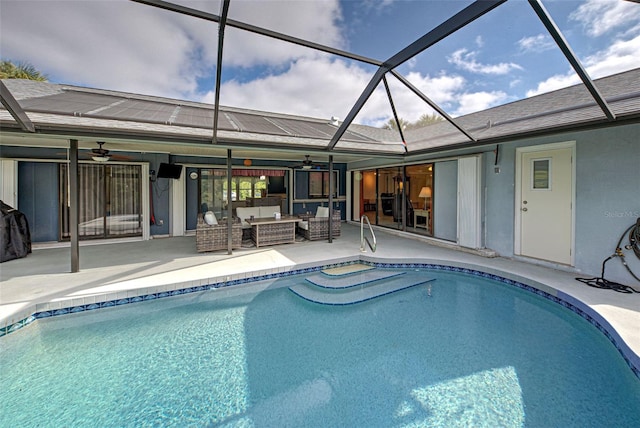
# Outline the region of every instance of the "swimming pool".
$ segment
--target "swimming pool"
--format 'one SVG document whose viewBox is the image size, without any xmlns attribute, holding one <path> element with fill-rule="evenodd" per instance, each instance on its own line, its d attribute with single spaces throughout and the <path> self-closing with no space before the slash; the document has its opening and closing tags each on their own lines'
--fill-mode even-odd
<svg viewBox="0 0 640 428">
<path fill-rule="evenodd" d="M 0 426 L 370 426 L 581 426 L 637 426 L 640 419 L 640 382 L 608 339 L 584 319 L 553 302 L 517 288 L 480 277 L 450 272 L 419 270 L 434 281 L 357 304 L 335 307 L 305 301 L 287 288 L 303 279 L 291 277 L 254 284 L 41 320 L 23 331 L 1 338 Z"/>
</svg>

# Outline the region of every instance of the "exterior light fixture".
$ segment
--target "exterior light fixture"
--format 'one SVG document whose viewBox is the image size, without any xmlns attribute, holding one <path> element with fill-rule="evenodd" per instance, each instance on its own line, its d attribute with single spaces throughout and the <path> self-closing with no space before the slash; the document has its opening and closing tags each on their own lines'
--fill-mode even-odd
<svg viewBox="0 0 640 428">
<path fill-rule="evenodd" d="M 103 148 L 104 142 L 102 142 L 98 141 L 97 143 L 99 147 L 100 148 L 95 148 L 91 150 L 91 156 L 94 161 L 103 163 L 108 161 L 110 158 L 109 154 L 109 150 Z"/>
<path fill-rule="evenodd" d="M 94 161 L 103 163 L 109 161 L 110 157 L 107 155 L 96 155 L 92 156 L 92 158 L 93 162 Z"/>
</svg>

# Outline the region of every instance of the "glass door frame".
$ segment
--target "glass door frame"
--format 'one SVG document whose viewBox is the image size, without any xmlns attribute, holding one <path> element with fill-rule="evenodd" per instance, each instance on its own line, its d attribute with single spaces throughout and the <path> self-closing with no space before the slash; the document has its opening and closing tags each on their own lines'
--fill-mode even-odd
<svg viewBox="0 0 640 428">
<path fill-rule="evenodd" d="M 78 165 L 80 171 L 78 179 L 79 193 L 79 222 L 83 217 L 82 208 L 87 206 L 87 191 L 93 191 L 98 201 L 99 212 L 93 213 L 99 217 L 84 223 L 97 222 L 93 228 L 99 231 L 91 235 L 83 234 L 80 227 L 79 239 L 86 240 L 134 237 L 147 237 L 148 231 L 143 220 L 148 212 L 145 208 L 144 203 L 148 198 L 145 178 L 149 169 L 140 164 L 120 164 L 116 163 L 100 164 L 83 162 Z M 132 184 L 137 188 L 131 189 L 125 193 L 134 195 L 132 201 L 135 212 L 128 214 L 121 214 L 120 219 L 123 223 L 130 222 L 126 217 L 132 215 L 138 218 L 133 222 L 137 224 L 133 232 L 113 233 L 112 227 L 111 196 L 118 197 L 113 180 L 107 180 L 107 170 L 119 169 L 118 167 L 136 168 L 137 179 Z M 68 177 L 69 171 L 68 164 L 62 162 L 59 166 L 58 178 L 59 182 L 58 202 L 59 216 L 59 232 L 58 237 L 59 241 L 70 241 L 69 212 L 69 182 Z M 87 179 L 97 179 L 100 188 L 85 188 L 85 194 L 83 199 L 83 185 L 87 185 Z M 99 177 L 89 177 L 96 174 L 82 174 L 83 170 L 89 173 L 91 168 L 99 173 Z"/>
<path fill-rule="evenodd" d="M 359 207 L 358 212 L 360 216 L 367 215 L 372 225 L 424 235 L 433 236 L 433 216 L 429 214 L 426 224 L 419 229 L 413 224 L 416 220 L 415 210 L 425 211 L 423 205 L 428 204 L 427 212 L 433 213 L 434 196 L 434 162 L 425 162 L 419 164 L 392 166 L 358 170 L 351 170 L 354 186 L 358 186 L 358 192 L 353 192 L 352 204 Z M 432 196 L 428 199 L 420 200 L 419 195 L 423 187 L 430 187 Z M 376 195 L 373 204 L 371 195 Z M 372 194 L 371 187 L 376 187 Z"/>
</svg>

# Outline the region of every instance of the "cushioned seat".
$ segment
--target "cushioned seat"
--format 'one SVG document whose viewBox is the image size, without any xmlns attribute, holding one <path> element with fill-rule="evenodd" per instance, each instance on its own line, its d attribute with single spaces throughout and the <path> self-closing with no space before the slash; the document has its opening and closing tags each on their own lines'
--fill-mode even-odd
<svg viewBox="0 0 640 428">
<path fill-rule="evenodd" d="M 204 252 L 228 249 L 228 232 L 226 220 L 218 222 L 210 211 L 206 217 L 212 225 L 206 222 L 202 213 L 198 214 L 196 233 L 196 246 L 197 252 Z M 242 243 L 242 225 L 236 220 L 232 226 L 232 249 L 240 248 Z"/>
<path fill-rule="evenodd" d="M 303 234 L 307 240 L 313 240 L 328 239 L 329 235 L 329 211 L 328 207 L 318 207 L 315 216 L 302 221 L 298 222 L 298 227 L 299 233 Z M 332 236 L 335 237 L 340 236 L 341 216 L 341 210 L 333 210 L 332 229 Z"/>
<path fill-rule="evenodd" d="M 258 207 L 236 207 L 236 215 L 239 219 L 241 223 L 243 229 L 250 229 L 251 227 L 247 221 L 252 216 L 255 218 L 273 218 L 275 213 L 280 213 L 280 206 L 262 206 Z"/>
</svg>

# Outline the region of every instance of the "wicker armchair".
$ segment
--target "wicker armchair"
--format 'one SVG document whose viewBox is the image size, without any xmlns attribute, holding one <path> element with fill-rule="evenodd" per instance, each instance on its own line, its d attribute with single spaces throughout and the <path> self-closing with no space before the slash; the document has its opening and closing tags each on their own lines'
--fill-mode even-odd
<svg viewBox="0 0 640 428">
<path fill-rule="evenodd" d="M 328 217 L 308 217 L 306 226 L 302 221 L 302 227 L 299 227 L 299 230 L 307 240 L 315 240 L 328 239 L 329 235 L 329 221 Z M 333 210 L 332 229 L 332 237 L 338 237 L 341 233 L 341 210 Z"/>
<path fill-rule="evenodd" d="M 197 252 L 205 252 L 228 249 L 227 222 L 222 222 L 216 225 L 210 225 L 205 222 L 203 218 L 203 214 L 199 213 L 197 218 L 196 237 L 196 246 Z M 240 248 L 242 243 L 242 225 L 238 222 L 234 222 L 232 229 L 232 249 Z"/>
</svg>

